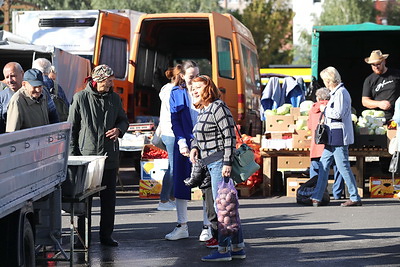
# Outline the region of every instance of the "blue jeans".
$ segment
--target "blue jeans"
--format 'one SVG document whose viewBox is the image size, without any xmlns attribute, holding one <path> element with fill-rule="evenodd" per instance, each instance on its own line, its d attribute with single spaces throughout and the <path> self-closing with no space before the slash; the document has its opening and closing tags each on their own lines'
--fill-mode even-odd
<svg viewBox="0 0 400 267">
<path fill-rule="evenodd" d="M 332 193 L 334 198 L 339 200 L 343 193 L 344 187 L 344 180 L 342 176 L 338 170 L 337 166 L 333 160 L 334 181 L 334 183 L 332 187 Z M 313 178 L 314 176 L 318 176 L 319 173 L 318 168 L 319 170 L 319 164 L 320 158 L 311 158 L 310 171 L 310 178 Z"/>
<path fill-rule="evenodd" d="M 173 154 L 175 138 L 174 136 L 166 136 L 162 135 L 161 138 L 166 147 L 168 155 L 168 168 L 163 178 L 162 185 L 162 189 L 160 195 L 160 200 L 164 202 L 168 201 L 168 200 L 174 196 L 173 177 Z"/>
<path fill-rule="evenodd" d="M 222 235 L 218 230 L 218 244 L 219 242 L 218 249 L 219 251 L 224 250 L 231 245 L 233 249 L 234 248 L 243 248 L 244 246 L 243 236 L 241 224 L 239 224 L 239 230 L 231 236 Z M 221 158 L 221 160 L 208 164 L 207 167 L 210 173 L 211 178 L 212 192 L 214 200 L 214 204 L 217 196 L 218 186 L 224 179 L 222 176 L 222 171 L 223 163 Z M 216 209 L 217 215 L 219 210 Z"/>
<path fill-rule="evenodd" d="M 358 195 L 356 182 L 353 174 L 350 167 L 348 148 L 348 146 L 334 146 L 326 145 L 322 155 L 319 162 L 319 172 L 317 184 L 311 199 L 321 201 L 325 190 L 327 186 L 328 179 L 330 167 L 334 160 L 336 163 L 338 170 L 342 176 L 347 186 L 351 201 L 361 201 L 360 196 Z"/>
</svg>

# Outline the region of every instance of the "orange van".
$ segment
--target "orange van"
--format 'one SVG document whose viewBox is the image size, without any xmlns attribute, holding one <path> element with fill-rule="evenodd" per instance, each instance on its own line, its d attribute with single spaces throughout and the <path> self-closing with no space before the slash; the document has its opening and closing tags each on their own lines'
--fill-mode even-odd
<svg viewBox="0 0 400 267">
<path fill-rule="evenodd" d="M 95 65 L 104 63 L 110 65 L 115 71 L 116 75 L 115 88 L 120 95 L 131 122 L 138 122 L 139 118 L 143 120 L 152 120 L 159 115 L 160 101 L 158 95 L 161 88 L 168 81 L 164 75 L 166 69 L 188 59 L 196 61 L 199 65 L 200 73 L 210 75 L 222 93 L 222 99 L 228 104 L 236 120 L 241 126 L 242 132 L 254 136 L 261 133 L 261 122 L 259 112 L 259 107 L 261 92 L 261 83 L 257 52 L 251 32 L 241 23 L 230 14 L 208 13 L 183 13 L 145 14 L 141 15 L 136 23 L 132 24 L 129 18 L 110 12 L 100 11 L 93 61 Z M 131 30 L 132 25 L 137 27 Z"/>
</svg>

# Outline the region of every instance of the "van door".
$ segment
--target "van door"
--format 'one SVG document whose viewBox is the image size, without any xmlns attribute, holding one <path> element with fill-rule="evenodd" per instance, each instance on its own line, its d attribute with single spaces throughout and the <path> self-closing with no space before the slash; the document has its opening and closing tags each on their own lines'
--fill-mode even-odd
<svg viewBox="0 0 400 267">
<path fill-rule="evenodd" d="M 129 18 L 117 14 L 104 11 L 100 11 L 93 60 L 94 65 L 107 64 L 113 69 L 115 77 L 114 84 L 114 92 L 118 93 L 121 97 L 124 110 L 128 113 L 128 92 L 132 84 L 128 79 L 128 66 L 130 42 L 130 22 Z"/>
<path fill-rule="evenodd" d="M 211 44 L 212 54 L 212 75 L 213 80 L 222 93 L 221 99 L 228 105 L 236 121 L 238 117 L 238 100 L 237 79 L 234 62 L 238 62 L 238 58 L 235 58 L 233 50 L 233 31 L 232 24 L 229 18 L 218 13 L 212 12 L 209 17 L 210 25 Z"/>
</svg>

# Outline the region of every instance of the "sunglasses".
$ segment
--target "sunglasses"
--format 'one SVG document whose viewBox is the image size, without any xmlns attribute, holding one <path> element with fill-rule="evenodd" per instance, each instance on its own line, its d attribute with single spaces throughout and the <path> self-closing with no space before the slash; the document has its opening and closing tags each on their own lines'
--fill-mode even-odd
<svg viewBox="0 0 400 267">
<path fill-rule="evenodd" d="M 382 65 L 383 62 L 379 62 L 381 63 L 376 63 L 370 65 L 376 67 L 377 67 L 381 65 Z"/>
</svg>

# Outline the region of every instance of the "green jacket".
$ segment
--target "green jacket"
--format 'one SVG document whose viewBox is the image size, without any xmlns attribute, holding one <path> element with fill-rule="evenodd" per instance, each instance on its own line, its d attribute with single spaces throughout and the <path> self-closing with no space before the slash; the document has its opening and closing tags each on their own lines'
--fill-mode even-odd
<svg viewBox="0 0 400 267">
<path fill-rule="evenodd" d="M 93 155 L 108 155 L 105 164 L 105 169 L 119 168 L 119 143 L 107 138 L 104 134 L 109 130 L 115 128 L 119 129 L 121 133 L 119 137 L 122 137 L 128 128 L 129 124 L 127 116 L 122 107 L 121 98 L 111 90 L 105 94 L 100 94 L 90 86 L 89 82 L 85 89 L 75 94 L 69 112 L 68 121 L 72 123 L 72 127 L 70 151 L 70 155 L 82 155 L 86 156 Z"/>
</svg>

